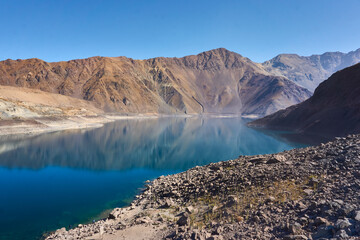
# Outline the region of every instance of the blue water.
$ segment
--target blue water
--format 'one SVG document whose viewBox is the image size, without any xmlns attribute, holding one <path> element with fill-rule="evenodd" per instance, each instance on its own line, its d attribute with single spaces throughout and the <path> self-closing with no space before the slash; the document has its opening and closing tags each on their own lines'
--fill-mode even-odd
<svg viewBox="0 0 360 240">
<path fill-rule="evenodd" d="M 246 127 L 243 120 L 239 118 L 161 118 L 142 120 L 123 120 L 107 124 L 102 128 L 86 130 L 66 131 L 46 134 L 24 139 L 0 139 L 0 239 L 38 239 L 44 232 L 88 222 L 105 216 L 106 210 L 127 205 L 140 190 L 146 180 L 155 178 L 161 175 L 176 173 L 198 165 L 236 158 L 241 155 L 273 153 L 301 146 L 293 143 L 283 142 L 268 135 Z"/>
</svg>

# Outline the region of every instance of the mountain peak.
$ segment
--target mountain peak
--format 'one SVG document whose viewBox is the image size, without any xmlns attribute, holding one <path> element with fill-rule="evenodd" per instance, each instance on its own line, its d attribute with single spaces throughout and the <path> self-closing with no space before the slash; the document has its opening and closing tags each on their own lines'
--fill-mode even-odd
<svg viewBox="0 0 360 240">
<path fill-rule="evenodd" d="M 241 68 L 245 66 L 250 67 L 259 71 L 262 71 L 255 63 L 237 53 L 228 50 L 224 48 L 218 48 L 214 49 L 200 53 L 197 55 L 192 55 L 183 57 L 182 60 L 185 66 L 205 70 L 211 70 L 209 69 L 218 70 L 224 68 Z"/>
<path fill-rule="evenodd" d="M 215 48 L 217 49 L 213 49 L 199 53 L 198 56 L 201 55 L 210 55 L 208 54 L 218 55 L 222 56 L 235 55 L 242 57 L 241 55 L 235 52 L 229 50 L 225 48 Z"/>
</svg>

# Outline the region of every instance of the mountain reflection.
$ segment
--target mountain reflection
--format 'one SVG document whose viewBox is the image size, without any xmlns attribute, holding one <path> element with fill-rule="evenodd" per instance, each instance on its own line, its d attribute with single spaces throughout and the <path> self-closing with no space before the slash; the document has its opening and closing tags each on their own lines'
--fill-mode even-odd
<svg viewBox="0 0 360 240">
<path fill-rule="evenodd" d="M 122 120 L 107 124 L 102 128 L 86 130 L 69 131 L 45 134 L 22 140 L 16 140 L 0 142 L 0 166 L 8 168 L 23 168 L 38 169 L 50 166 L 56 166 L 94 170 L 121 170 L 137 168 L 166 169 L 186 169 L 198 165 L 202 165 L 212 162 L 234 158 L 241 154 L 245 155 L 276 152 L 291 148 L 287 143 L 280 142 L 267 135 L 246 127 L 240 118 L 160 118 L 154 119 Z"/>
</svg>

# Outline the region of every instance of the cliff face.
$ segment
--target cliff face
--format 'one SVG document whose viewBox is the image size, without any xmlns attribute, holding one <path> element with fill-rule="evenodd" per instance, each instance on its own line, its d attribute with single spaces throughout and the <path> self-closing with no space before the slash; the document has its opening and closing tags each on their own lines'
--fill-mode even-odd
<svg viewBox="0 0 360 240">
<path fill-rule="evenodd" d="M 348 53 L 336 52 L 329 52 L 319 55 L 314 55 L 307 57 L 301 56 L 294 54 L 281 54 L 270 60 L 265 62 L 262 64 L 266 70 L 275 75 L 284 76 L 293 81 L 299 85 L 304 87 L 311 91 L 312 91 L 323 81 L 329 77 L 335 72 L 360 62 L 360 49 Z"/>
<path fill-rule="evenodd" d="M 270 74 L 259 64 L 253 62 L 236 53 L 223 49 L 217 49 L 181 58 L 156 58 L 145 60 L 135 60 L 124 57 L 111 58 L 101 57 L 95 57 L 64 62 L 49 63 L 38 59 L 18 60 L 8 60 L 0 62 L 0 84 L 39 89 L 48 92 L 57 93 L 91 101 L 98 107 L 110 112 L 153 113 L 226 113 L 251 114 L 261 116 L 302 101 L 310 97 L 310 92 L 283 77 L 276 77 Z"/>
<path fill-rule="evenodd" d="M 351 133 L 360 133 L 360 63 L 353 66 L 340 71 L 334 74 L 327 80 L 322 83 L 316 89 L 313 96 L 304 102 L 279 111 L 273 114 L 257 120 L 249 125 L 273 129 L 292 130 L 306 134 L 328 136 L 328 137 L 341 136 Z"/>
</svg>

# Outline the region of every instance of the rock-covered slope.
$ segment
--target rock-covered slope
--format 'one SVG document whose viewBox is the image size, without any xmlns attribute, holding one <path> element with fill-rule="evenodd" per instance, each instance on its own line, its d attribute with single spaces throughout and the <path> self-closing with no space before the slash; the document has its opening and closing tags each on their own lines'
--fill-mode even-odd
<svg viewBox="0 0 360 240">
<path fill-rule="evenodd" d="M 319 55 L 312 55 L 307 57 L 294 54 L 281 54 L 270 60 L 265 62 L 262 64 L 266 70 L 275 75 L 284 76 L 311 91 L 314 91 L 317 86 L 323 81 L 329 77 L 335 72 L 360 62 L 360 48 L 355 51 L 352 51 L 348 53 L 336 52 L 329 52 Z"/>
<path fill-rule="evenodd" d="M 221 48 L 182 58 L 157 58 L 145 60 L 135 60 L 124 57 L 111 58 L 107 57 L 96 57 L 65 62 L 57 62 L 49 63 L 38 59 L 18 60 L 8 60 L 0 62 L 0 85 L 7 85 L 33 88 L 92 101 L 99 107 L 106 111 L 119 112 L 146 113 L 232 113 L 248 115 L 252 114 L 262 116 L 307 99 L 311 93 L 305 89 L 295 84 L 284 77 L 271 75 L 260 65 L 236 53 Z"/>
<path fill-rule="evenodd" d="M 307 100 L 301 103 L 254 121 L 249 124 L 251 126 L 268 128 L 273 129 L 290 130 L 309 135 L 317 135 L 329 137 L 339 136 L 343 136 L 347 134 L 360 132 L 360 63 L 353 66 L 342 70 L 334 74 L 327 80 L 320 84 L 315 91 L 313 96 Z"/>
<path fill-rule="evenodd" d="M 232 239 L 360 239 L 360 135 L 352 135 L 318 146 L 291 150 L 276 154 L 249 156 L 241 156 L 237 159 L 194 168 L 182 173 L 157 178 L 146 186 L 146 190 L 127 208 L 113 210 L 108 218 L 88 225 L 80 225 L 73 229 L 61 229 L 49 235 L 46 239 L 134 239 L 193 239 L 197 240 Z"/>
</svg>

